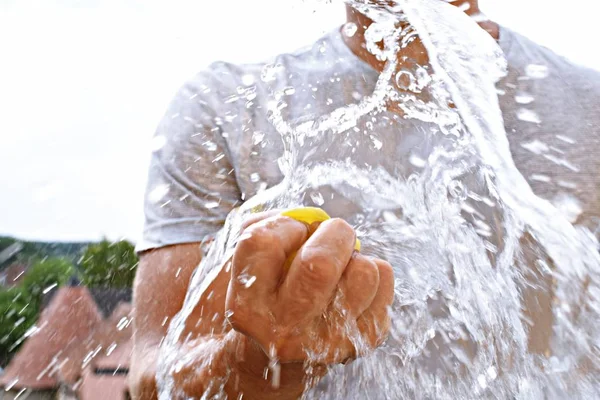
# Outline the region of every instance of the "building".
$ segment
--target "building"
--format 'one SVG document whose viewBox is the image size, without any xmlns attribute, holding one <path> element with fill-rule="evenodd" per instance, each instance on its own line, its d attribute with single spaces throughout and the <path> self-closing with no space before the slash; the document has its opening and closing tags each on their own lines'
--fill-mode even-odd
<svg viewBox="0 0 600 400">
<path fill-rule="evenodd" d="M 0 395 L 0 399 L 26 398 L 31 400 L 44 399 L 69 399 L 92 400 L 99 399 L 124 400 L 128 398 L 127 376 L 132 346 L 131 339 L 132 332 L 131 321 L 131 290 L 91 289 L 72 283 L 56 290 L 41 313 L 37 323 L 28 333 L 28 337 L 0 378 L 0 384 L 4 389 Z"/>
<path fill-rule="evenodd" d="M 5 267 L 0 270 L 0 287 L 11 288 L 16 287 L 20 283 L 26 272 L 28 268 L 27 264 L 21 263 L 14 263 Z"/>
</svg>

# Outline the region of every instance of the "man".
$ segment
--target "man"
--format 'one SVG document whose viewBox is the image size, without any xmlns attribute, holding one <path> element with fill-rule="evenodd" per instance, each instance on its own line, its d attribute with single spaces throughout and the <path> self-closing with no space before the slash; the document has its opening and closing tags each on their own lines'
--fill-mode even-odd
<svg viewBox="0 0 600 400">
<path fill-rule="evenodd" d="M 188 329 L 191 339 L 180 348 L 182 361 L 174 373 L 175 384 L 186 396 L 197 397 L 222 385 L 229 398 L 297 398 L 305 389 L 305 380 L 322 376 L 327 365 L 338 364 L 359 356 L 330 304 L 337 293 L 343 293 L 344 308 L 372 349 L 384 341 L 390 325 L 386 310 L 393 298 L 393 275 L 389 263 L 352 252 L 356 233 L 347 222 L 337 219 L 313 227 L 273 214 L 260 214 L 247 223 L 245 239 L 240 242 L 230 263 L 210 286 L 190 320 L 199 322 Z M 235 66 L 219 62 L 186 84 L 173 101 L 156 134 L 163 147 L 153 154 L 146 201 L 146 225 L 140 246 L 141 262 L 135 284 L 135 345 L 130 375 L 133 398 L 147 399 L 156 398 L 155 374 L 159 347 L 172 317 L 181 309 L 192 272 L 201 260 L 205 246 L 223 225 L 229 212 L 262 189 L 275 185 L 283 178 L 276 162 L 283 152 L 281 138 L 266 118 L 269 79 L 259 79 L 275 70 L 265 65 Z M 598 158 L 590 155 L 600 142 L 600 74 L 580 67 L 488 20 L 479 24 L 498 41 L 508 60 L 509 74 L 499 85 L 499 99 L 515 163 L 537 193 L 569 212 L 572 221 L 596 231 L 600 215 Z M 278 82 L 281 92 L 296 90 L 287 102 L 287 118 L 294 120 L 322 115 L 371 93 L 383 64 L 364 48 L 364 31 L 370 20 L 349 7 L 348 18 L 358 29 L 353 35 L 342 35 L 338 30 L 324 37 L 310 50 L 279 56 L 273 65 L 281 65 L 289 84 Z M 529 343 L 533 351 L 544 353 L 548 347 L 549 321 L 532 316 L 540 327 Z M 305 369 L 306 350 L 315 350 L 327 349 L 309 375 Z M 281 364 L 277 376 L 264 379 L 263 373 L 269 366 L 268 353 L 274 350 Z M 454 2 L 471 15 L 481 15 L 476 0 Z M 243 288 L 238 277 L 249 270 L 257 278 L 253 286 Z M 285 261 L 300 248 L 285 279 L 282 272 Z M 534 299 L 543 308 L 549 308 L 548 299 Z M 233 314 L 226 320 L 225 309 Z"/>
</svg>

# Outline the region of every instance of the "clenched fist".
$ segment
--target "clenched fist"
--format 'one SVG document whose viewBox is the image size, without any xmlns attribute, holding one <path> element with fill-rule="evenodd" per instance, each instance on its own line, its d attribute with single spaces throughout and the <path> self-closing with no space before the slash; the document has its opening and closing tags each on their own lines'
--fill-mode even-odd
<svg viewBox="0 0 600 400">
<path fill-rule="evenodd" d="M 226 297 L 226 314 L 233 329 L 252 339 L 269 357 L 282 363 L 307 361 L 319 364 L 328 364 L 344 362 L 380 345 L 388 334 L 390 323 L 388 308 L 393 302 L 394 281 L 392 268 L 387 262 L 366 257 L 354 251 L 356 236 L 351 226 L 341 219 L 333 219 L 309 226 L 288 217 L 274 216 L 249 225 L 243 232 L 232 259 L 231 277 Z M 293 256 L 291 264 L 285 262 Z"/>
</svg>

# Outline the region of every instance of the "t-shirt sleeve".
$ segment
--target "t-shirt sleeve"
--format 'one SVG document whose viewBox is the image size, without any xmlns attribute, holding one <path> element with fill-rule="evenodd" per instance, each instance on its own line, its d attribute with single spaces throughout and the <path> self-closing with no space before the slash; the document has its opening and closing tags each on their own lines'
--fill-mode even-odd
<svg viewBox="0 0 600 400">
<path fill-rule="evenodd" d="M 201 73 L 188 82 L 179 90 L 159 124 L 152 142 L 153 146 L 144 203 L 145 221 L 141 240 L 136 248 L 138 252 L 170 245 L 197 242 L 210 238 L 222 227 L 229 212 L 240 203 L 240 193 L 220 125 L 221 118 L 215 110 L 220 110 L 219 81 L 209 73 Z"/>
</svg>

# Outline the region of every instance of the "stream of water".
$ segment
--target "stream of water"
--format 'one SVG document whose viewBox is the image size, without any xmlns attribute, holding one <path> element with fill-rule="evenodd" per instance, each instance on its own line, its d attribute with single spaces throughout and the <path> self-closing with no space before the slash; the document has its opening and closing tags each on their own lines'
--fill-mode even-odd
<svg viewBox="0 0 600 400">
<path fill-rule="evenodd" d="M 394 268 L 396 280 L 390 339 L 374 352 L 350 364 L 332 367 L 326 378 L 305 394 L 305 398 L 358 399 L 447 399 L 472 398 L 525 399 L 599 398 L 600 394 L 600 287 L 600 259 L 597 240 L 587 229 L 575 227 L 548 202 L 535 195 L 512 161 L 495 85 L 505 72 L 506 64 L 499 46 L 463 12 L 438 0 L 398 0 L 379 5 L 351 0 L 347 2 L 375 21 L 366 32 L 369 49 L 387 62 L 372 94 L 313 121 L 296 124 L 286 121 L 275 101 L 268 115 L 286 146 L 280 164 L 285 177 L 281 183 L 253 197 L 231 215 L 192 279 L 184 308 L 172 322 L 163 346 L 158 379 L 161 399 L 179 398 L 170 376 L 187 317 L 234 248 L 243 218 L 254 210 L 318 205 L 353 224 L 363 245 L 363 253 L 388 260 Z M 400 50 L 418 42 L 426 48 L 429 62 L 421 66 L 396 58 Z M 420 148 L 420 156 L 385 157 L 387 149 L 398 149 L 401 140 Z M 396 124 L 403 135 L 381 134 L 365 141 L 365 131 L 377 133 L 382 124 Z M 383 49 L 374 44 L 383 38 Z M 416 124 L 427 129 L 408 129 Z"/>
</svg>

